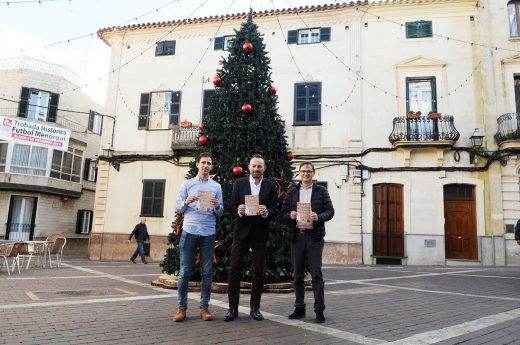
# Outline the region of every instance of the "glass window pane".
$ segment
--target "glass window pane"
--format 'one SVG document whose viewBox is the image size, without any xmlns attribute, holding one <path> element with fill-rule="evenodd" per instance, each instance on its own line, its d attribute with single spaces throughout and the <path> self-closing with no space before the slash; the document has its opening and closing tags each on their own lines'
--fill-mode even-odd
<svg viewBox="0 0 520 345">
<path fill-rule="evenodd" d="M 59 171 L 61 170 L 62 152 L 63 151 L 54 150 L 53 153 L 52 164 L 51 169 L 54 170 Z"/>
<path fill-rule="evenodd" d="M 73 162 L 73 166 L 72 173 L 75 175 L 80 175 L 81 167 L 81 163 L 82 159 L 81 156 L 76 156 L 75 154 Z"/>
<path fill-rule="evenodd" d="M 319 98 L 315 97 L 316 98 L 310 98 L 309 101 L 309 108 L 313 108 L 314 109 L 319 108 L 319 102 L 320 102 Z"/>
<path fill-rule="evenodd" d="M 296 101 L 296 107 L 297 109 L 301 109 L 306 107 L 306 98 L 297 98 Z"/>
<path fill-rule="evenodd" d="M 296 96 L 299 97 L 306 97 L 307 93 L 306 89 L 306 85 L 298 85 L 296 88 Z"/>
<path fill-rule="evenodd" d="M 311 109 L 308 113 L 309 119 L 308 117 L 309 122 L 317 122 L 318 120 L 318 110 Z"/>
<path fill-rule="evenodd" d="M 518 35 L 518 27 L 516 15 L 516 9 L 517 3 L 514 2 L 509 4 L 507 10 L 508 10 L 509 24 L 509 33 L 510 37 L 517 37 Z"/>
<path fill-rule="evenodd" d="M 11 160 L 11 164 L 13 165 L 22 166 L 28 166 L 30 150 L 30 146 L 28 145 L 19 144 L 15 144 L 13 150 L 13 156 Z"/>
<path fill-rule="evenodd" d="M 309 93 L 309 97 L 318 97 L 319 95 L 319 84 L 309 84 L 308 87 Z"/>
<path fill-rule="evenodd" d="M 71 153 L 65 152 L 64 153 L 63 158 L 62 171 L 63 173 L 70 174 L 72 170 L 73 155 Z"/>
<path fill-rule="evenodd" d="M 297 110 L 296 113 L 296 121 L 299 122 L 305 122 L 306 118 L 305 114 L 305 110 Z"/>
</svg>

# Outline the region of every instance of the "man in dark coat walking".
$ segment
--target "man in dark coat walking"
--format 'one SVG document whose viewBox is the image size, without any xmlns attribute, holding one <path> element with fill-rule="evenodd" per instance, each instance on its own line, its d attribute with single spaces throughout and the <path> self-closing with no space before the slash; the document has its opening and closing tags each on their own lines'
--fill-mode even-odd
<svg viewBox="0 0 520 345">
<path fill-rule="evenodd" d="M 135 227 L 129 237 L 128 243 L 131 243 L 131 240 L 134 235 L 137 243 L 137 248 L 129 260 L 135 264 L 136 264 L 135 260 L 137 257 L 137 255 L 140 255 L 143 264 L 148 264 L 145 258 L 145 254 L 144 243 L 145 241 L 150 239 L 147 229 L 146 224 L 146 218 L 142 217 L 139 223 Z"/>
</svg>

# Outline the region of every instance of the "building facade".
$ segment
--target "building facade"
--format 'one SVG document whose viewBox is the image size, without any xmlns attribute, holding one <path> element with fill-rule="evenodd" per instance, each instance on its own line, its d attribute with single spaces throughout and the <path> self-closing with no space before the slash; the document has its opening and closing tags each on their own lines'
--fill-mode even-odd
<svg viewBox="0 0 520 345">
<path fill-rule="evenodd" d="M 2 91 L 0 102 L 0 114 L 6 122 L 16 121 L 27 126 L 42 125 L 52 133 L 69 133 L 68 147 L 61 149 L 54 149 L 46 145 L 34 145 L 27 141 L 15 140 L 10 137 L 0 141 L 0 217 L 2 225 L 0 229 L 0 236 L 5 239 L 16 240 L 37 240 L 44 239 L 52 233 L 59 232 L 67 236 L 67 245 L 64 250 L 65 254 L 78 255 L 87 255 L 88 235 L 92 227 L 96 174 L 96 158 L 99 153 L 103 119 L 101 115 L 103 108 L 80 91 L 78 77 L 62 66 L 30 58 L 0 59 L 0 84 Z"/>
<path fill-rule="evenodd" d="M 289 146 L 297 161 L 312 160 L 317 166 L 316 180 L 326 183 L 336 209 L 336 216 L 327 225 L 325 261 L 332 263 L 391 263 L 417 265 L 471 264 L 480 265 L 511 265 L 520 263 L 511 228 L 520 216 L 517 109 L 520 80 L 517 74 L 519 1 L 419 0 L 395 0 L 375 3 L 360 2 L 259 12 L 253 14 L 271 59 L 272 78 L 278 90 L 280 113 L 285 120 Z M 102 29 L 97 35 L 112 48 L 111 69 L 106 107 L 109 114 L 116 114 L 113 145 L 100 162 L 93 230 L 90 241 L 90 257 L 94 259 L 126 259 L 132 249 L 119 245 L 141 216 L 149 216 L 148 225 L 153 238 L 152 258 L 161 261 L 174 215 L 174 201 L 187 170 L 185 166 L 192 158 L 189 149 L 197 140 L 197 126 L 206 110 L 213 90 L 212 79 L 229 42 L 246 14 L 232 15 Z M 180 127 L 184 123 L 192 123 L 191 127 Z"/>
</svg>

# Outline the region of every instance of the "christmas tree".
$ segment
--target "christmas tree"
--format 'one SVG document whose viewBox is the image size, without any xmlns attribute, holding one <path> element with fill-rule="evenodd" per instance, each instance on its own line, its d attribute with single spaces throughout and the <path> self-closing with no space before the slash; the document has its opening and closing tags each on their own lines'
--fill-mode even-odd
<svg viewBox="0 0 520 345">
<path fill-rule="evenodd" d="M 292 278 L 292 267 L 290 255 L 290 246 L 286 237 L 286 227 L 281 218 L 281 208 L 286 191 L 292 182 L 291 153 L 287 151 L 287 144 L 284 127 L 277 111 L 277 91 L 271 80 L 270 60 L 265 49 L 262 37 L 254 23 L 250 12 L 247 20 L 236 33 L 229 50 L 229 56 L 221 60 L 221 66 L 213 80 L 216 89 L 209 108 L 209 113 L 204 117 L 195 156 L 202 152 L 210 152 L 213 156 L 213 179 L 221 184 L 223 193 L 225 212 L 217 223 L 214 272 L 214 281 L 226 282 L 230 262 L 230 255 L 234 229 L 233 216 L 230 210 L 231 193 L 235 179 L 245 176 L 250 157 L 255 154 L 261 154 L 264 158 L 266 165 L 264 176 L 275 181 L 278 186 L 278 214 L 276 219 L 270 223 L 270 236 L 267 244 L 266 273 L 266 281 L 275 281 Z M 169 236 L 171 246 L 166 255 L 162 270 L 169 274 L 179 273 L 177 246 L 182 228 L 182 217 L 178 215 L 172 227 L 176 230 Z M 243 263 L 243 279 L 250 279 L 251 256 Z M 187 178 L 197 176 L 197 170 L 193 160 Z M 194 279 L 201 275 L 194 268 Z"/>
</svg>

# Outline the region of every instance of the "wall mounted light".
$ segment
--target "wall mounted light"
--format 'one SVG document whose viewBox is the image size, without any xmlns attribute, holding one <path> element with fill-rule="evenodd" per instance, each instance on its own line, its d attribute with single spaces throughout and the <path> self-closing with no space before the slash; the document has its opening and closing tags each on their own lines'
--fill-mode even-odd
<svg viewBox="0 0 520 345">
<path fill-rule="evenodd" d="M 473 147 L 476 151 L 480 151 L 482 148 L 485 135 L 478 129 L 480 128 L 475 128 L 474 132 L 473 133 L 470 137 L 471 142 Z M 476 152 L 474 151 L 470 153 L 470 163 L 472 164 L 476 164 Z"/>
</svg>

